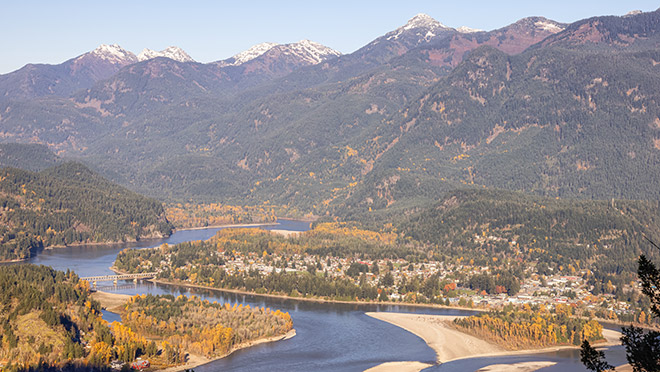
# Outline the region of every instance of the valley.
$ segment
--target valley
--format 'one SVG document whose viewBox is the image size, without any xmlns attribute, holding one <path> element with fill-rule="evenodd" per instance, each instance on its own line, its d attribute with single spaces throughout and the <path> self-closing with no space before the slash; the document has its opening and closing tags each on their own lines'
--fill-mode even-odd
<svg viewBox="0 0 660 372">
<path fill-rule="evenodd" d="M 347 54 L 305 37 L 296 42 L 262 42 L 231 57 L 201 63 L 176 45 L 134 52 L 110 42 L 58 64 L 30 64 L 0 76 L 0 272 L 4 295 L 0 313 L 0 366 L 9 370 L 124 370 L 149 358 L 150 370 L 194 367 L 200 370 L 327 370 L 364 371 L 372 367 L 438 371 L 474 370 L 500 364 L 547 371 L 583 371 L 578 347 L 601 342 L 616 329 L 628 335 L 630 323 L 652 336 L 659 328 L 655 263 L 660 262 L 660 193 L 660 9 L 562 22 L 535 15 L 489 30 L 447 26 L 423 12 Z M 441 361 L 442 348 L 396 327 L 399 320 L 418 330 L 423 317 L 440 335 L 470 335 L 499 354 L 478 359 L 476 351 Z M 94 285 L 78 278 L 112 273 L 151 273 L 153 280 Z M 95 289 L 133 297 L 110 313 L 91 297 Z M 609 341 L 606 356 L 621 366 L 629 352 Z M 547 348 L 567 348 L 550 354 Z"/>
</svg>

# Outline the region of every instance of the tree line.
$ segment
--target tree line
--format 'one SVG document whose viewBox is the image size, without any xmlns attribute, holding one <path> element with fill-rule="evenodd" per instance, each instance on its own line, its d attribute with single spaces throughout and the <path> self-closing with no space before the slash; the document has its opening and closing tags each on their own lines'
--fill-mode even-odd
<svg viewBox="0 0 660 372">
<path fill-rule="evenodd" d="M 76 243 L 109 242 L 138 240 L 145 237 L 157 237 L 168 236 L 172 231 L 172 226 L 165 217 L 164 210 L 160 202 L 140 195 L 109 182 L 78 163 L 66 163 L 37 173 L 13 168 L 0 168 L 0 222 L 0 260 L 27 259 L 38 249 L 50 246 L 65 245 Z"/>
</svg>

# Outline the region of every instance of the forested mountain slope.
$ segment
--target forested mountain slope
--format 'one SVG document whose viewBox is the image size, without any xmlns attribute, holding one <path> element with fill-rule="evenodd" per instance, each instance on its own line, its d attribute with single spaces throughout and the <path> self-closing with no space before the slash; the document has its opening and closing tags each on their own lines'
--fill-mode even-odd
<svg viewBox="0 0 660 372">
<path fill-rule="evenodd" d="M 0 220 L 3 224 L 0 228 L 0 260 L 27 259 L 36 249 L 50 246 L 80 243 L 127 241 L 166 236 L 171 233 L 172 227 L 165 217 L 164 211 L 160 202 L 142 196 L 106 180 L 79 163 L 65 163 L 37 173 L 13 168 L 0 168 Z"/>
<path fill-rule="evenodd" d="M 594 293 L 598 293 L 604 284 L 610 281 L 616 285 L 622 295 L 622 288 L 636 278 L 637 260 L 641 253 L 657 258 L 659 253 L 651 247 L 646 239 L 658 240 L 660 228 L 660 204 L 656 201 L 630 201 L 620 200 L 600 201 L 550 198 L 526 195 L 518 192 L 495 190 L 464 189 L 447 193 L 431 206 L 420 208 L 407 216 L 400 215 L 389 219 L 409 238 L 428 244 L 435 253 L 476 263 L 481 266 L 497 267 L 503 262 L 522 262 L 528 266 L 536 262 L 535 272 L 542 275 L 560 274 L 567 275 L 581 275 L 582 270 L 589 271 L 586 276 L 595 287 Z"/>
<path fill-rule="evenodd" d="M 47 146 L 38 144 L 29 144 L 7 143 L 5 144 L 0 144 L 0 167 L 12 167 L 32 171 L 39 171 L 57 164 L 60 160 L 54 153 L 49 150 Z"/>
<path fill-rule="evenodd" d="M 466 184 L 511 189 L 552 196 L 588 198 L 656 198 L 658 167 L 660 113 L 656 113 L 660 56 L 656 50 L 660 20 L 658 11 L 622 17 L 598 17 L 567 25 L 536 16 L 490 32 L 461 32 L 421 15 L 353 53 L 306 66 L 290 67 L 290 75 L 271 74 L 241 85 L 242 74 L 217 64 L 184 63 L 161 57 L 128 65 L 116 74 L 66 98 L 48 98 L 0 103 L 0 134 L 6 141 L 41 142 L 64 154 L 79 157 L 122 184 L 144 193 L 172 199 L 221 200 L 257 205 L 266 201 L 292 205 L 316 213 L 389 208 L 420 204 L 437 198 L 438 193 Z M 277 56 L 266 53 L 246 63 L 266 58 L 273 64 Z M 608 37 L 582 37 L 597 33 Z"/>
<path fill-rule="evenodd" d="M 106 321 L 101 318 L 101 305 L 91 298 L 88 285 L 79 282 L 78 276 L 71 272 L 64 273 L 45 266 L 25 265 L 9 265 L 0 267 L 0 303 L 3 309 L 0 319 L 1 327 L 0 331 L 3 341 L 0 345 L 0 364 L 5 371 L 21 371 L 41 367 L 45 369 L 60 367 L 65 370 L 92 371 L 110 371 L 107 365 L 98 359 L 99 348 L 95 347 L 93 351 L 85 348 L 85 344 L 94 344 L 109 343 L 108 348 L 112 347 L 114 338 Z M 129 346 L 117 338 L 117 345 Z"/>
</svg>

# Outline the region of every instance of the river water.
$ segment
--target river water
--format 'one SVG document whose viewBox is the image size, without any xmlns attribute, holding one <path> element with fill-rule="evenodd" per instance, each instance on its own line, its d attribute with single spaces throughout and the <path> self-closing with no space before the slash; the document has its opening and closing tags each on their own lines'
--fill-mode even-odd
<svg viewBox="0 0 660 372">
<path fill-rule="evenodd" d="M 369 311 L 387 311 L 450 315 L 471 314 L 465 311 L 446 309 L 431 309 L 403 306 L 332 304 L 324 304 L 292 300 L 162 285 L 146 282 L 120 281 L 117 285 L 100 283 L 98 289 L 103 291 L 133 295 L 142 293 L 183 295 L 195 295 L 212 301 L 236 303 L 288 311 L 292 317 L 297 334 L 293 339 L 260 345 L 238 351 L 223 359 L 195 368 L 195 371 L 301 371 L 361 371 L 386 362 L 397 361 L 418 361 L 435 364 L 435 353 L 418 337 L 397 327 L 364 315 Z M 29 262 L 46 265 L 58 270 L 72 269 L 80 276 L 114 274 L 110 269 L 118 252 L 126 248 L 141 248 L 157 246 L 164 243 L 175 244 L 187 241 L 210 239 L 220 228 L 176 231 L 170 238 L 115 245 L 100 245 L 80 246 L 41 251 Z M 473 358 L 435 365 L 424 371 L 459 372 L 474 371 L 491 364 L 507 364 L 532 361 L 554 361 L 558 364 L 539 371 L 583 372 L 587 370 L 579 363 L 579 350 L 565 350 L 560 352 L 504 357 Z M 279 225 L 262 227 L 268 229 L 303 231 L 309 229 L 309 223 L 289 220 L 279 220 Z M 608 362 L 618 365 L 625 362 L 625 355 L 621 346 L 607 349 Z M 119 316 L 104 311 L 104 318 L 109 321 L 119 320 Z"/>
</svg>

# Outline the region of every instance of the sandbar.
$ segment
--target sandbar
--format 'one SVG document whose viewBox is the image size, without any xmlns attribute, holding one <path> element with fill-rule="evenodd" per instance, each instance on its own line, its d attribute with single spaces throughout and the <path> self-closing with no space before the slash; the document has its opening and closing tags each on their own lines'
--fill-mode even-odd
<svg viewBox="0 0 660 372">
<path fill-rule="evenodd" d="M 392 362 L 384 363 L 366 370 L 363 372 L 418 372 L 422 370 L 432 366 L 431 364 L 424 363 L 416 361 L 402 361 L 400 362 Z"/>
<path fill-rule="evenodd" d="M 542 368 L 549 367 L 557 364 L 556 362 L 544 361 L 537 362 L 524 362 L 513 364 L 497 364 L 484 367 L 475 372 L 531 372 L 536 371 Z"/>
<path fill-rule="evenodd" d="M 437 362 L 443 363 L 459 359 L 478 357 L 512 355 L 518 355 L 551 351 L 562 349 L 573 349 L 577 346 L 556 346 L 540 349 L 533 349 L 512 351 L 492 343 L 462 332 L 454 328 L 450 322 L 461 316 L 428 315 L 405 313 L 377 312 L 368 312 L 367 315 L 400 327 L 420 337 L 436 352 Z M 485 372 L 510 371 L 532 371 L 549 366 L 542 364 L 551 362 L 538 361 L 538 362 L 521 363 L 510 365 L 493 365 L 479 371 Z M 606 329 L 602 331 L 606 341 L 595 346 L 609 346 L 618 344 L 621 333 Z"/>
<path fill-rule="evenodd" d="M 422 338 L 436 353 L 438 362 L 442 362 L 474 356 L 487 354 L 498 354 L 506 351 L 505 349 L 499 346 L 461 332 L 455 329 L 448 323 L 454 320 L 458 316 L 432 315 L 410 314 L 383 312 L 374 313 L 370 312 L 367 315 L 400 327 Z"/>
</svg>

